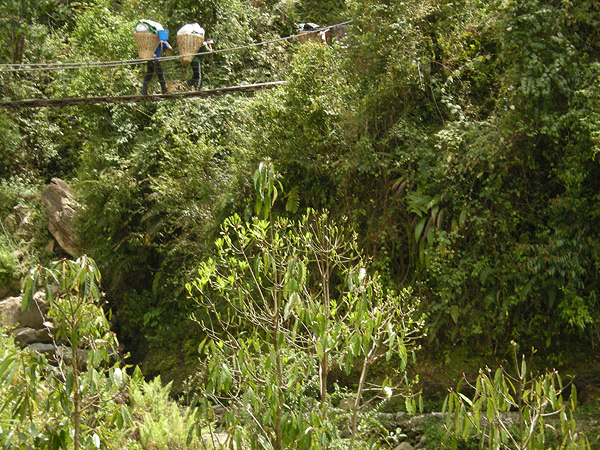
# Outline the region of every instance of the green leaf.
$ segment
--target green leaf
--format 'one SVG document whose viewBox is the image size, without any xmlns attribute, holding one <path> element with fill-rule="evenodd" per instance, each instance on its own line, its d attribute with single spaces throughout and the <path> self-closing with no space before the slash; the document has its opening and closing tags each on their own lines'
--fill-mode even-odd
<svg viewBox="0 0 600 450">
<path fill-rule="evenodd" d="M 458 394 L 471 408 L 473 405 L 471 399 L 470 399 L 463 394 L 459 392 Z"/>
<path fill-rule="evenodd" d="M 287 320 L 290 316 L 291 312 L 293 311 L 294 305 L 300 301 L 299 295 L 295 292 L 292 292 L 290 295 L 288 300 L 284 308 L 284 312 L 283 316 L 284 320 Z"/>
<path fill-rule="evenodd" d="M 421 238 L 423 233 L 423 230 L 427 222 L 428 218 L 429 217 L 425 216 L 420 219 L 415 228 L 415 234 L 414 232 L 415 238 L 416 243 L 417 241 L 418 243 Z"/>
<path fill-rule="evenodd" d="M 74 376 L 72 372 L 68 372 L 66 377 L 65 380 L 65 391 L 67 395 L 71 395 L 74 383 L 74 379 L 73 378 Z"/>
<path fill-rule="evenodd" d="M 71 331 L 70 338 L 70 343 L 72 348 L 78 348 L 79 344 L 80 335 L 79 331 L 81 331 L 77 328 L 73 328 Z"/>
<path fill-rule="evenodd" d="M 230 371 L 227 365 L 223 365 L 220 374 L 220 383 L 225 391 L 227 391 L 232 381 L 232 376 Z"/>
<path fill-rule="evenodd" d="M 573 384 L 571 387 L 570 400 L 572 409 L 575 410 L 575 409 L 577 405 L 577 390 L 575 385 Z"/>
<path fill-rule="evenodd" d="M 386 353 L 386 361 L 390 361 L 391 358 L 393 354 L 395 339 L 396 341 L 396 333 L 391 331 L 388 345 L 388 349 Z"/>
<path fill-rule="evenodd" d="M 12 382 L 14 374 L 14 367 L 16 367 L 18 363 L 16 356 L 14 354 L 12 355 L 5 356 L 4 360 L 0 364 L 0 379 L 4 385 L 10 385 Z"/>
<path fill-rule="evenodd" d="M 287 200 L 285 208 L 286 208 L 286 211 L 295 213 L 298 211 L 299 201 L 299 188 L 298 186 L 294 186 L 290 192 L 288 193 Z"/>
<path fill-rule="evenodd" d="M 486 405 L 486 416 L 488 420 L 490 422 L 494 420 L 495 416 L 495 410 L 494 406 L 492 402 L 487 402 Z"/>
<path fill-rule="evenodd" d="M 33 297 L 37 289 L 38 284 L 39 280 L 39 270 L 32 270 L 26 280 L 22 298 L 22 311 L 27 311 L 30 309 L 33 302 Z"/>
<path fill-rule="evenodd" d="M 398 355 L 400 359 L 400 371 L 404 371 L 407 365 L 408 360 L 408 356 L 406 347 L 403 343 L 398 346 Z"/>
<path fill-rule="evenodd" d="M 467 213 L 468 214 L 466 209 L 463 209 L 461 212 L 459 219 L 458 224 L 461 229 L 464 228 L 466 221 L 467 217 Z"/>
<path fill-rule="evenodd" d="M 460 310 L 458 306 L 457 305 L 453 305 L 450 309 L 450 314 L 455 324 L 458 324 L 458 322 L 460 315 Z"/>
</svg>

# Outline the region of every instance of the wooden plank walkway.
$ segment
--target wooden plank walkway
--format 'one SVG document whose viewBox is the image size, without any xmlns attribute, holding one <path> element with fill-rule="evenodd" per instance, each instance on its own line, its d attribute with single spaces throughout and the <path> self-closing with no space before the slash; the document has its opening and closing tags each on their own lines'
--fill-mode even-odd
<svg viewBox="0 0 600 450">
<path fill-rule="evenodd" d="M 274 88 L 286 82 L 284 81 L 274 81 L 270 82 L 205 90 L 198 91 L 167 93 L 169 94 L 141 95 L 117 96 L 105 96 L 78 98 L 33 99 L 6 101 L 0 101 L 0 107 L 17 108 L 58 107 L 62 107 L 76 105 L 84 105 L 106 103 L 124 103 L 147 102 L 156 102 L 170 100 L 200 97 L 212 97 L 238 93 L 251 92 L 263 89 Z"/>
</svg>

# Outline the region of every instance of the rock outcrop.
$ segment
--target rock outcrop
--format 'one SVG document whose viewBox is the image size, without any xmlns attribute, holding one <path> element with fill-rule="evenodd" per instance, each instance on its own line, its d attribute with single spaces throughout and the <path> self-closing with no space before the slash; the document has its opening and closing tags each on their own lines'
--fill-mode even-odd
<svg viewBox="0 0 600 450">
<path fill-rule="evenodd" d="M 70 365 L 73 357 L 73 350 L 60 339 L 56 339 L 56 329 L 52 319 L 47 316 L 49 309 L 49 304 L 45 299 L 44 291 L 37 291 L 33 298 L 34 302 L 28 310 L 22 310 L 22 296 L 8 297 L 0 300 L 0 325 L 8 331 L 13 337 L 15 344 L 22 348 L 26 348 L 31 351 L 46 355 L 50 363 L 55 364 L 60 360 Z M 85 367 L 89 349 L 77 349 L 78 360 L 82 362 L 81 368 Z"/>
<path fill-rule="evenodd" d="M 22 296 L 10 297 L 6 297 L 0 301 L 0 325 L 9 331 L 12 335 L 16 344 L 22 348 L 26 347 L 33 351 L 52 355 L 56 352 L 53 337 L 56 331 L 51 319 L 47 317 L 49 305 L 45 298 L 45 292 L 39 291 L 34 295 L 32 304 L 29 309 L 23 310 L 22 305 Z"/>
<path fill-rule="evenodd" d="M 77 257 L 81 255 L 77 242 L 77 238 L 74 232 L 72 222 L 75 213 L 80 209 L 80 205 L 75 201 L 73 192 L 66 182 L 57 178 L 52 178 L 51 182 L 44 190 L 41 195 L 41 199 L 46 209 L 49 221 L 48 226 L 49 231 L 56 240 L 61 248 L 72 257 Z"/>
<path fill-rule="evenodd" d="M 29 310 L 22 311 L 22 296 L 4 298 L 0 302 L 0 325 L 9 329 L 13 329 L 17 327 L 38 330 L 45 328 L 44 324 L 47 320 L 46 313 L 48 312 L 49 306 L 45 299 L 45 293 L 39 292 L 34 295 L 34 301 Z"/>
</svg>

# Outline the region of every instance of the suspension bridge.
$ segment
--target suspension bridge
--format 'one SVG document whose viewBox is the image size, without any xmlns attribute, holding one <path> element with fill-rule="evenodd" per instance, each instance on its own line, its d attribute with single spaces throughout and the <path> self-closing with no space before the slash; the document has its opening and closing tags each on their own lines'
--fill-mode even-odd
<svg viewBox="0 0 600 450">
<path fill-rule="evenodd" d="M 239 93 L 255 92 L 259 90 L 275 88 L 283 84 L 285 80 L 280 80 L 194 91 L 170 92 L 165 94 L 135 95 L 114 95 L 56 98 L 40 98 L 0 100 L 0 107 L 16 109 L 25 108 L 56 107 L 63 107 L 75 105 L 108 104 L 146 102 L 157 102 L 180 99 L 214 97 Z M 0 74 L 30 73 L 40 71 L 61 71 L 87 69 L 102 69 L 144 64 L 151 60 L 148 59 L 124 60 L 72 63 L 41 63 L 19 64 L 0 64 Z M 215 50 L 209 53 L 197 53 L 205 56 L 226 52 L 238 51 L 295 39 L 307 39 L 307 33 L 301 33 L 248 45 Z M 310 37 L 316 37 L 320 31 L 332 30 L 348 25 L 349 21 L 325 27 L 321 27 L 310 32 Z M 179 60 L 183 55 L 159 57 L 160 62 Z"/>
</svg>

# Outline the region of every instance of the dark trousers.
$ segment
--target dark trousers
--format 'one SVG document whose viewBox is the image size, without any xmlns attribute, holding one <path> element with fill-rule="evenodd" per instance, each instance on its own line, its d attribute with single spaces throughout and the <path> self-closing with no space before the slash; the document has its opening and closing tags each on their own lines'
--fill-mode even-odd
<svg viewBox="0 0 600 450">
<path fill-rule="evenodd" d="M 167 88 L 162 67 L 160 61 L 149 61 L 147 64 L 147 69 L 145 77 L 143 83 L 142 94 L 147 96 L 148 86 L 154 74 L 156 73 L 161 87 L 161 92 L 166 95 L 167 91 Z"/>
<path fill-rule="evenodd" d="M 203 77 L 202 76 L 202 70 L 201 59 L 196 57 L 192 60 L 191 64 L 192 70 L 192 78 L 187 81 L 188 86 L 192 88 L 197 90 L 201 90 L 202 86 Z"/>
</svg>

